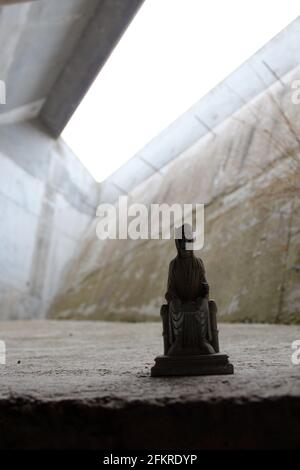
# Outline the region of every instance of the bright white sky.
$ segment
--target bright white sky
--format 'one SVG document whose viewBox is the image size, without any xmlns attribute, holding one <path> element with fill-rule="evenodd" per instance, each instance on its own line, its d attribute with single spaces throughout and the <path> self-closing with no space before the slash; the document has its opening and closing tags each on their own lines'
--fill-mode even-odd
<svg viewBox="0 0 300 470">
<path fill-rule="evenodd" d="M 299 8 L 299 0 L 146 0 L 85 97 L 62 134 L 65 140 L 97 181 L 102 181 L 136 153 L 154 137 L 247 59 L 298 16 Z"/>
</svg>

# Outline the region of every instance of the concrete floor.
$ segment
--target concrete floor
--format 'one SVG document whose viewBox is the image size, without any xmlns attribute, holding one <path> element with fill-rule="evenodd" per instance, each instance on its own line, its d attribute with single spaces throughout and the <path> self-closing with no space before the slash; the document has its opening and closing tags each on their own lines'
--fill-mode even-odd
<svg viewBox="0 0 300 470">
<path fill-rule="evenodd" d="M 1 322 L 0 339 L 6 341 L 7 363 L 0 366 L 0 446 L 6 448 L 117 448 L 121 449 L 156 448 L 180 449 L 268 447 L 300 447 L 300 367 L 291 364 L 291 342 L 300 338 L 300 327 L 267 325 L 220 325 L 220 340 L 222 352 L 228 353 L 235 368 L 234 376 L 187 377 L 177 378 L 151 378 L 149 374 L 155 356 L 162 353 L 161 327 L 159 323 L 141 323 L 137 324 L 96 322 L 49 321 Z"/>
</svg>

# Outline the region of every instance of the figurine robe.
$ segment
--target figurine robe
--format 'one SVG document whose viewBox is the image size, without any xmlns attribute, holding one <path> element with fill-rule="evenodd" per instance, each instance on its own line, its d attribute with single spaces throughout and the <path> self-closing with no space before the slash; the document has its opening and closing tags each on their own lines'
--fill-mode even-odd
<svg viewBox="0 0 300 470">
<path fill-rule="evenodd" d="M 167 331 L 168 330 L 169 355 L 192 354 L 211 354 L 215 352 L 213 348 L 209 343 L 211 342 L 211 331 L 208 299 L 209 287 L 206 278 L 204 265 L 201 259 L 194 256 L 194 251 L 186 249 L 186 241 L 183 239 L 176 239 L 177 257 L 170 262 L 167 291 L 165 297 L 169 306 Z"/>
</svg>

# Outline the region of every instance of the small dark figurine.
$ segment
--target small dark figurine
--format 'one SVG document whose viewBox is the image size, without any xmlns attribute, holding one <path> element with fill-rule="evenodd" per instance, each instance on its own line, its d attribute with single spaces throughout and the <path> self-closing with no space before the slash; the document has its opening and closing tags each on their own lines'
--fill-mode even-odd
<svg viewBox="0 0 300 470">
<path fill-rule="evenodd" d="M 180 228 L 176 238 L 177 256 L 171 262 L 169 267 L 168 286 L 165 297 L 168 303 L 161 306 L 161 314 L 163 325 L 164 355 L 157 357 L 151 371 L 151 376 L 195 375 L 233 374 L 233 365 L 229 363 L 227 354 L 219 354 L 219 346 L 216 313 L 217 315 L 217 305 L 213 300 L 209 300 L 209 286 L 206 279 L 204 265 L 201 259 L 194 256 L 194 252 L 191 248 L 194 238 L 191 227 L 186 224 Z"/>
</svg>

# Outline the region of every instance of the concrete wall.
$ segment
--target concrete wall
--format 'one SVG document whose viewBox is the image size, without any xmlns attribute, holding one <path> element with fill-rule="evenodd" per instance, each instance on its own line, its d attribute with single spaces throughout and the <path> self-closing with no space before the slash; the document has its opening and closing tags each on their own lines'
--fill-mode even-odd
<svg viewBox="0 0 300 470">
<path fill-rule="evenodd" d="M 62 140 L 54 140 L 48 137 L 36 121 L 32 121 L 0 126 L 0 211 L 1 215 L 0 232 L 0 285 L 1 319 L 42 317 L 61 282 L 65 266 L 75 254 L 82 236 L 94 216 L 98 195 L 98 187 L 92 178 Z"/>
<path fill-rule="evenodd" d="M 299 180 L 300 173 L 299 134 L 299 105 L 292 104 L 292 80 L 299 79 L 300 71 L 298 67 L 271 86 L 215 128 L 213 133 L 208 133 L 182 153 L 179 157 L 130 191 L 130 202 L 153 203 L 206 203 L 206 240 L 204 249 L 200 254 L 206 265 L 212 296 L 218 303 L 222 320 L 239 321 L 300 322 L 300 310 L 299 267 L 300 263 Z M 77 259 L 73 260 L 59 293 L 49 312 L 50 317 L 63 318 L 149 318 L 159 315 L 159 308 L 165 292 L 168 263 L 175 253 L 173 241 L 141 241 L 123 240 L 100 242 L 95 235 L 95 219 L 87 232 Z"/>
<path fill-rule="evenodd" d="M 108 16 L 116 20 L 109 1 L 87 0 L 41 1 L 0 7 L 0 39 L 3 46 L 0 55 L 0 80 L 6 81 L 7 103 L 0 106 L 0 206 L 1 210 L 0 285 L 1 318 L 43 317 L 47 311 L 50 316 L 68 318 L 137 318 L 157 316 L 164 295 L 168 263 L 175 251 L 172 243 L 164 241 L 120 241 L 101 243 L 95 237 L 95 207 L 100 202 L 115 201 L 119 195 L 128 192 L 132 202 L 206 202 L 206 244 L 203 251 L 213 295 L 218 302 L 222 317 L 229 320 L 299 321 L 299 267 L 298 186 L 298 107 L 291 103 L 291 81 L 299 78 L 300 50 L 298 46 L 300 37 L 299 18 L 195 105 L 99 187 L 60 138 L 52 140 L 34 118 L 48 122 L 40 113 L 50 95 L 53 125 L 66 110 L 62 103 L 76 104 L 78 96 L 70 92 L 66 100 L 64 70 L 69 70 L 71 57 L 82 68 L 83 55 L 95 65 L 94 52 L 103 61 L 108 55 L 89 46 L 91 39 L 86 29 L 97 8 L 98 14 L 93 38 L 98 41 L 98 20 L 104 35 L 103 46 L 114 43 L 104 30 L 108 23 L 100 5 L 106 6 Z M 85 37 L 84 44 L 93 54 L 78 55 L 79 44 Z M 75 88 L 88 84 L 72 74 Z M 121 2 L 115 1 L 122 27 L 124 18 L 119 9 Z"/>
</svg>

